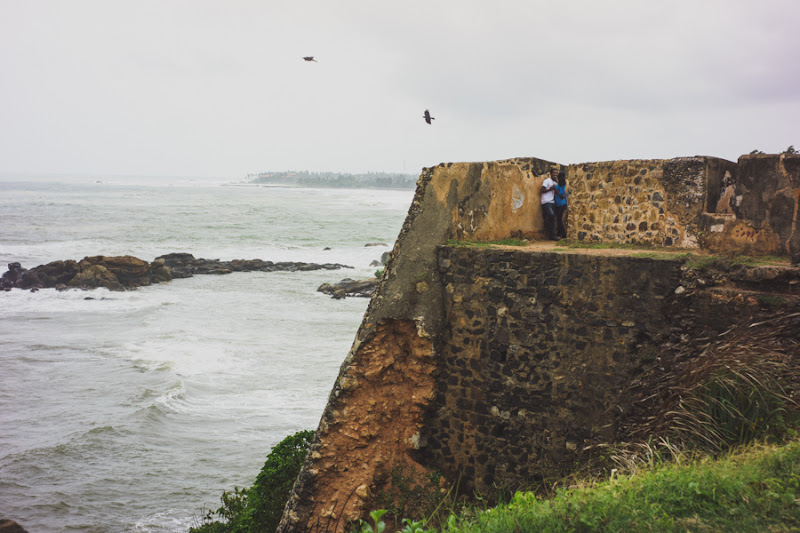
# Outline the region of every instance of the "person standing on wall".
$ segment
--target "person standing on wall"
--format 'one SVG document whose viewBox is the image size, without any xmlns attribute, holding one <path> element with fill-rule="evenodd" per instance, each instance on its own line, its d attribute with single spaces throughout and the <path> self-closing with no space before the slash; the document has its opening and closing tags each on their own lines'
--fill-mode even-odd
<svg viewBox="0 0 800 533">
<path fill-rule="evenodd" d="M 543 182 L 541 188 L 541 205 L 546 235 L 549 240 L 557 240 L 555 233 L 555 195 L 556 183 L 554 179 L 557 173 L 557 168 L 552 168 L 549 175 Z"/>
<path fill-rule="evenodd" d="M 566 175 L 564 171 L 559 171 L 557 179 L 557 184 L 554 191 L 555 194 L 554 203 L 556 223 L 556 237 L 559 239 L 564 239 L 567 237 L 564 217 L 568 209 L 568 193 L 566 190 Z"/>
</svg>

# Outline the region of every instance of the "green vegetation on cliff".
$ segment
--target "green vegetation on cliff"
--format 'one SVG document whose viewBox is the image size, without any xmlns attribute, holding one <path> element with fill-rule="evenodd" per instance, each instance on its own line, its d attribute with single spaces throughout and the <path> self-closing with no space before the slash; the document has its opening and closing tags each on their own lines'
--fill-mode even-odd
<svg viewBox="0 0 800 533">
<path fill-rule="evenodd" d="M 697 532 L 718 531 L 757 532 L 787 532 L 800 530 L 800 439 L 781 445 L 752 444 L 716 457 L 678 452 L 667 443 L 658 450 L 649 446 L 645 464 L 627 465 L 633 473 L 619 474 L 615 468 L 606 479 L 578 482 L 545 496 L 532 492 L 516 492 L 508 503 L 491 508 L 465 507 L 434 528 L 423 521 L 402 520 L 404 533 L 511 533 L 535 531 L 550 532 Z M 382 519 L 384 511 L 370 513 L 371 521 L 364 521 L 352 531 L 356 533 L 371 533 L 387 529 Z"/>
<path fill-rule="evenodd" d="M 221 497 L 222 506 L 206 514 L 201 525 L 190 529 L 190 533 L 252 533 L 276 530 L 284 508 L 314 435 L 314 431 L 301 431 L 284 439 L 272 449 L 253 486 L 248 489 L 235 488 L 233 492 L 224 491 Z"/>
<path fill-rule="evenodd" d="M 476 512 L 467 512 L 452 518 L 442 530 L 451 533 L 541 531 L 609 531 L 645 532 L 724 531 L 754 532 L 769 531 L 798 531 L 800 523 L 800 440 L 783 446 L 753 445 L 717 459 L 704 458 L 688 459 L 679 455 L 672 462 L 650 467 L 630 476 L 617 476 L 613 473 L 609 479 L 590 486 L 558 490 L 551 498 L 543 499 L 530 492 L 518 492 L 508 504 Z"/>
</svg>

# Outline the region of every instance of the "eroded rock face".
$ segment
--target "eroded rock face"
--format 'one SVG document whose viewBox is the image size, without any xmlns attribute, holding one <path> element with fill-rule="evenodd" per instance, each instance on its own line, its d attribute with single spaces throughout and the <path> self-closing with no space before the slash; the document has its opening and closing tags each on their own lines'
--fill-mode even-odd
<svg viewBox="0 0 800 533">
<path fill-rule="evenodd" d="M 290 501 L 291 512 L 285 514 L 278 529 L 282 532 L 343 532 L 350 521 L 361 517 L 371 497 L 377 489 L 385 488 L 394 470 L 403 470 L 409 475 L 428 471 L 412 458 L 412 453 L 420 447 L 420 432 L 426 408 L 434 396 L 434 370 L 433 353 L 430 341 L 420 336 L 413 321 L 388 321 L 378 325 L 373 336 L 362 344 L 350 364 L 344 366 L 338 388 L 332 396 Z"/>
</svg>

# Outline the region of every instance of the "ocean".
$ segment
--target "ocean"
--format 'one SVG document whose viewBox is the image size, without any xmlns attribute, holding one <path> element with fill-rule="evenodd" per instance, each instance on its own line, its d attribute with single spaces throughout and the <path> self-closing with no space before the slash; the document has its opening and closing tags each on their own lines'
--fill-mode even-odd
<svg viewBox="0 0 800 533">
<path fill-rule="evenodd" d="M 12 518 L 31 532 L 185 532 L 209 510 L 218 507 L 221 491 L 252 484 L 272 446 L 293 432 L 316 427 L 341 364 L 352 343 L 369 300 L 360 297 L 336 300 L 315 291 L 321 283 L 371 277 L 377 267 L 369 265 L 392 247 L 412 201 L 413 191 L 292 188 L 247 185 L 209 179 L 72 176 L 49 177 L 5 176 L 0 181 L 0 273 L 13 261 L 28 269 L 47 262 L 96 255 L 132 255 L 148 261 L 169 252 L 185 252 L 207 259 L 254 259 L 348 264 L 354 269 L 194 276 L 124 292 L 41 289 L 38 293 L 17 289 L 0 294 L 0 518 Z"/>
</svg>

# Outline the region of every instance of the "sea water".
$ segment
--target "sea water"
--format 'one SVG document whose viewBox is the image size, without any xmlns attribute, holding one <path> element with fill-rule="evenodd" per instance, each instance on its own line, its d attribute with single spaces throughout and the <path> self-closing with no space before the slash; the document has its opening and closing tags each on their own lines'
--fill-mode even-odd
<svg viewBox="0 0 800 533">
<path fill-rule="evenodd" d="M 321 283 L 370 277 L 377 268 L 369 265 L 393 245 L 412 199 L 413 191 L 288 188 L 228 184 L 221 180 L 202 180 L 66 176 L 57 178 L 5 177 L 0 181 L 0 266 L 19 261 L 26 269 L 52 261 L 96 255 L 132 255 L 148 261 L 169 252 L 185 252 L 208 259 L 254 259 L 348 264 L 354 269 L 194 276 L 124 292 L 43 289 L 37 292 L 16 289 L 0 293 L 0 516 L 14 519 L 32 532 L 188 531 L 209 508 L 218 508 L 221 491 L 252 484 L 272 446 L 296 431 L 316 428 L 340 365 L 349 350 L 368 301 L 360 297 L 336 300 L 315 291 Z"/>
</svg>

